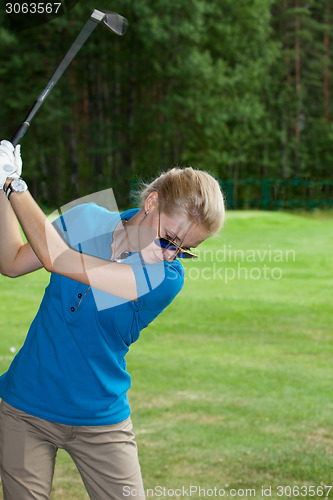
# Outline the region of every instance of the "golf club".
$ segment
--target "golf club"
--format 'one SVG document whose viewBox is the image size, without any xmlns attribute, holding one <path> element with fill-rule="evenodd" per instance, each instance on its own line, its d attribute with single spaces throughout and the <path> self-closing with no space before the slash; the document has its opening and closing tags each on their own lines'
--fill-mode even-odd
<svg viewBox="0 0 333 500">
<path fill-rule="evenodd" d="M 16 146 L 27 130 L 32 119 L 52 89 L 64 72 L 77 53 L 94 30 L 101 21 L 113 32 L 120 36 L 124 35 L 127 29 L 128 23 L 126 18 L 114 12 L 102 12 L 96 9 L 95 9 L 68 51 L 62 60 L 51 78 L 33 106 L 22 124 L 11 139 L 12 145 Z"/>
</svg>

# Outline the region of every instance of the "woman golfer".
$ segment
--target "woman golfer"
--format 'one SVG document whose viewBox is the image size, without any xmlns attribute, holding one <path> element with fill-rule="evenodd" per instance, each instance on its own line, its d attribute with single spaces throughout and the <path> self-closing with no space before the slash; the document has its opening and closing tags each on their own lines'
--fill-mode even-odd
<svg viewBox="0 0 333 500">
<path fill-rule="evenodd" d="M 49 499 L 57 449 L 65 449 L 73 459 L 81 475 L 90 498 L 97 500 L 129 498 L 144 497 L 136 444 L 132 430 L 127 392 L 130 387 L 130 376 L 126 370 L 125 356 L 131 343 L 137 340 L 141 331 L 168 306 L 183 287 L 184 271 L 178 258 L 195 258 L 192 249 L 221 229 L 224 216 L 223 198 L 217 181 L 207 173 L 189 168 L 181 169 L 175 168 L 161 175 L 144 189 L 141 195 L 141 207 L 119 214 L 92 203 L 79 205 L 68 211 L 51 224 L 30 195 L 25 182 L 19 178 L 22 164 L 18 147 L 14 149 L 9 141 L 2 141 L 0 148 L 0 270 L 3 275 L 16 277 L 43 267 L 52 274 L 38 312 L 31 325 L 24 344 L 7 371 L 0 377 L 0 467 L 5 500 Z M 17 219 L 24 230 L 28 243 L 22 242 Z"/>
</svg>

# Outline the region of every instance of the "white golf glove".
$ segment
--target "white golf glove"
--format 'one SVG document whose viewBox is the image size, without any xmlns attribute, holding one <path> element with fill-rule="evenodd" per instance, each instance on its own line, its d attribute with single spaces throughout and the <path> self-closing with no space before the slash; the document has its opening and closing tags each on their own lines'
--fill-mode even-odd
<svg viewBox="0 0 333 500">
<path fill-rule="evenodd" d="M 21 174 L 22 170 L 22 161 L 20 151 L 20 145 L 16 145 L 15 149 L 11 142 L 6 140 L 2 140 L 0 144 L 0 190 L 3 190 L 4 185 L 8 177 L 13 178 L 19 178 Z"/>
</svg>

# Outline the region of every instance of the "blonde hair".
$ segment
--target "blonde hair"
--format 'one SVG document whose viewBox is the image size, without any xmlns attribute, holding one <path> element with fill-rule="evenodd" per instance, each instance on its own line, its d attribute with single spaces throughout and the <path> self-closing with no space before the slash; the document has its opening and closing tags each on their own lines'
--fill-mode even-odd
<svg viewBox="0 0 333 500">
<path fill-rule="evenodd" d="M 176 213 L 185 214 L 190 222 L 194 222 L 202 226 L 207 233 L 208 238 L 213 236 L 219 232 L 223 225 L 225 213 L 224 199 L 218 181 L 207 172 L 189 167 L 182 169 L 177 167 L 163 173 L 151 183 L 144 185 L 139 195 L 140 206 L 143 208 L 146 199 L 149 194 L 156 191 L 159 196 L 159 205 L 161 212 L 170 215 Z"/>
</svg>

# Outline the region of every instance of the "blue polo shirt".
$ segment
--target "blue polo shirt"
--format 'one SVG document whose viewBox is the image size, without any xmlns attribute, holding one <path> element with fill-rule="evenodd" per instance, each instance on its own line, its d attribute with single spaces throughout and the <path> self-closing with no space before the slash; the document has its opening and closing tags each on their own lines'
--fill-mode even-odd
<svg viewBox="0 0 333 500">
<path fill-rule="evenodd" d="M 182 288 L 184 280 L 184 271 L 179 261 L 145 264 L 139 253 L 132 253 L 125 262 L 133 267 L 139 296 L 137 302 L 124 300 L 57 274 L 52 274 L 37 314 L 31 325 L 23 346 L 14 359 L 7 372 L 0 377 L 0 395 L 3 400 L 20 410 L 45 420 L 70 425 L 107 425 L 121 422 L 130 415 L 127 393 L 132 381 L 126 369 L 125 357 L 130 345 L 138 339 L 141 331 L 169 305 Z M 112 212 L 91 203 L 75 207 L 57 220 L 54 225 L 72 247 L 78 250 L 107 260 L 111 258 L 112 233 L 122 217 L 129 220 L 139 209 L 132 209 L 121 214 Z"/>
</svg>

